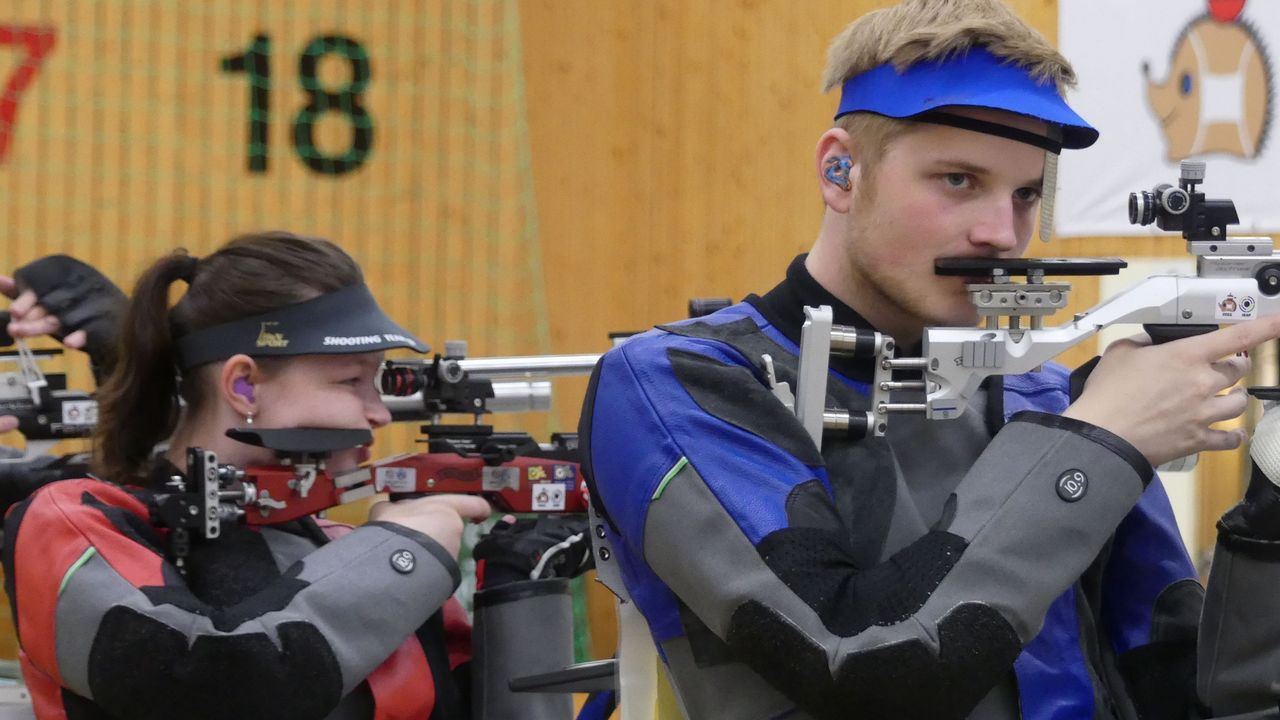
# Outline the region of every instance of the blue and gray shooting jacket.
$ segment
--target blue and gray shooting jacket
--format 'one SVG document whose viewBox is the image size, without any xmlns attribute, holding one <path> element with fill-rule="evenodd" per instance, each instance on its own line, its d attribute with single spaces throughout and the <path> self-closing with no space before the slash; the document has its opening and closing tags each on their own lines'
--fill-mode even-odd
<svg viewBox="0 0 1280 720">
<path fill-rule="evenodd" d="M 795 387 L 799 332 L 805 305 L 832 305 L 838 325 L 870 326 L 807 273 L 801 255 L 775 290 L 706 317 L 666 325 L 629 339 L 602 357 L 591 382 L 580 427 L 589 484 L 630 597 L 645 618 L 681 703 L 690 718 L 954 718 L 1052 720 L 1099 718 L 1180 718 L 1208 716 L 1195 694 L 1197 631 L 1204 595 L 1177 528 L 1167 495 L 1146 459 L 1124 440 L 1098 427 L 1060 416 L 1070 402 L 1069 373 L 1058 365 L 989 382 L 957 421 L 894 415 L 886 438 L 826 438 L 820 452 L 789 409 L 771 391 L 764 358 L 770 357 L 778 380 Z M 833 358 L 827 388 L 827 407 L 866 411 L 871 368 L 866 361 Z"/>
</svg>

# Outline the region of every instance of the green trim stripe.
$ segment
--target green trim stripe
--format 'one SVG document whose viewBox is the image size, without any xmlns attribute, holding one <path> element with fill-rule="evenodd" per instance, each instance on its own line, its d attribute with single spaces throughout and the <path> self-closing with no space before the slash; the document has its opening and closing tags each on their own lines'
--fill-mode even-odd
<svg viewBox="0 0 1280 720">
<path fill-rule="evenodd" d="M 677 474 L 686 466 L 688 465 L 688 461 L 687 457 L 682 456 L 678 462 L 666 473 L 659 485 L 656 489 L 651 499 L 656 500 L 660 497 L 668 484 L 673 478 Z"/>
<path fill-rule="evenodd" d="M 92 547 L 87 548 L 78 560 L 66 571 L 59 587 L 58 594 L 60 596 L 70 579 L 72 574 L 92 558 L 97 552 L 96 548 Z"/>
</svg>

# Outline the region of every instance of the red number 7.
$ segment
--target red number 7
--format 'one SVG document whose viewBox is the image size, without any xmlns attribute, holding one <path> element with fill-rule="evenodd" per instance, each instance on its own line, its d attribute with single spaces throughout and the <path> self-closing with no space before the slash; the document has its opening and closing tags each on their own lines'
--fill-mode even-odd
<svg viewBox="0 0 1280 720">
<path fill-rule="evenodd" d="M 3 95 L 0 99 L 0 163 L 6 158 L 14 126 L 21 95 L 33 80 L 45 56 L 55 45 L 55 31 L 53 27 L 12 26 L 0 26 L 0 46 L 21 45 L 25 50 L 25 55 L 4 87 Z"/>
</svg>

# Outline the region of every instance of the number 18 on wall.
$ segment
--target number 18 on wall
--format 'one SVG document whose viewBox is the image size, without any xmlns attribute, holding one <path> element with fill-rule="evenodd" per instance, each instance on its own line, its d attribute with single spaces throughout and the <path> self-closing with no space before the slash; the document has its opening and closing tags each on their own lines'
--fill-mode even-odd
<svg viewBox="0 0 1280 720">
<path fill-rule="evenodd" d="M 370 80 L 370 63 L 366 50 L 356 40 L 340 35 L 323 35 L 310 41 L 298 58 L 298 82 L 309 101 L 294 114 L 292 138 L 293 147 L 299 158 L 313 171 L 327 175 L 342 175 L 358 168 L 365 162 L 373 146 L 374 126 L 371 116 L 362 105 L 362 94 Z M 245 52 L 222 58 L 221 69 L 228 73 L 245 73 L 249 83 L 249 99 L 247 156 L 248 170 L 253 173 L 266 172 L 269 162 L 268 128 L 271 117 L 271 40 L 269 35 L 259 33 Z M 345 153 L 325 154 L 315 144 L 315 123 L 326 113 L 337 113 L 346 119 L 351 129 L 351 138 Z M 351 79 L 344 85 L 336 88 L 322 86 L 317 73 L 320 58 L 331 53 L 348 61 Z"/>
</svg>

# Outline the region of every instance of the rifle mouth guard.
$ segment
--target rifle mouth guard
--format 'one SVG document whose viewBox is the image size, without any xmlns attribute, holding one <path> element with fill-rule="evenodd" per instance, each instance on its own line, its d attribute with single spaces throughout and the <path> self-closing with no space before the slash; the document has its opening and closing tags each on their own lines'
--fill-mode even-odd
<svg viewBox="0 0 1280 720">
<path fill-rule="evenodd" d="M 281 357 L 318 354 L 352 354 L 399 348 L 409 348 L 421 353 L 429 352 L 430 347 L 390 319 L 378 306 L 367 286 L 360 284 L 342 288 L 303 302 L 278 308 L 269 312 L 194 331 L 176 339 L 180 369 L 185 370 L 241 354 L 257 357 Z"/>
<path fill-rule="evenodd" d="M 239 442 L 273 450 L 282 455 L 295 455 L 302 454 L 327 456 L 333 452 L 370 445 L 373 439 L 371 430 L 365 429 L 318 428 L 296 428 L 274 429 L 252 428 L 233 428 L 226 431 L 226 436 Z"/>
</svg>

